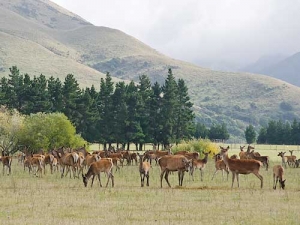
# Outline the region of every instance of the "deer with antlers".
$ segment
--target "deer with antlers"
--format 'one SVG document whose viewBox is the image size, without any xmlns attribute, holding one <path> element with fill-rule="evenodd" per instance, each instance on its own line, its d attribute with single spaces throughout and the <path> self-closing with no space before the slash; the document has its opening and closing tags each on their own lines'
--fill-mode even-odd
<svg viewBox="0 0 300 225">
<path fill-rule="evenodd" d="M 233 188 L 234 181 L 236 176 L 237 182 L 239 188 L 239 174 L 244 174 L 244 175 L 252 173 L 260 179 L 261 183 L 261 189 L 263 186 L 263 177 L 259 174 L 259 170 L 262 165 L 263 164 L 259 161 L 252 159 L 244 160 L 246 159 L 232 159 L 228 157 L 228 155 L 229 145 L 226 149 L 220 146 L 221 150 L 220 154 L 224 161 L 224 162 L 229 169 L 232 173 L 232 185 L 231 187 Z"/>
<path fill-rule="evenodd" d="M 285 187 L 285 180 L 283 180 L 284 170 L 284 168 L 280 165 L 275 165 L 273 168 L 273 187 L 274 191 L 276 189 L 278 180 L 279 180 L 280 188 L 284 189 Z"/>
</svg>

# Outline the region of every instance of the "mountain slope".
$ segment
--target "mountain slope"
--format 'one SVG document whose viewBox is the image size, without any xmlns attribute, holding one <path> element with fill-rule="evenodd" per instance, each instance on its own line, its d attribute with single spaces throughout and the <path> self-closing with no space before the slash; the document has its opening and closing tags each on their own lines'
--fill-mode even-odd
<svg viewBox="0 0 300 225">
<path fill-rule="evenodd" d="M 21 71 L 30 75 L 38 75 L 42 73 L 46 76 L 58 77 L 62 79 L 69 73 L 73 73 L 76 78 L 82 86 L 89 86 L 94 83 L 97 89 L 100 78 L 104 77 L 104 73 L 109 72 L 115 77 L 115 82 L 125 79 L 138 81 L 140 75 L 147 74 L 153 82 L 158 81 L 162 85 L 167 75 L 168 68 L 172 68 L 175 77 L 184 79 L 188 87 L 198 121 L 210 125 L 216 122 L 225 122 L 232 136 L 242 137 L 246 126 L 250 123 L 256 126 L 265 125 L 269 119 L 276 119 L 290 120 L 300 118 L 300 88 L 277 79 L 261 75 L 246 73 L 221 72 L 199 67 L 192 64 L 167 57 L 136 39 L 118 30 L 102 27 L 97 27 L 49 1 L 43 0 L 14 0 L 8 1 L 0 0 L 0 76 L 8 75 L 8 68 L 16 64 Z M 292 107 L 282 107 L 288 105 Z"/>
<path fill-rule="evenodd" d="M 261 71 L 262 74 L 265 74 L 285 81 L 298 86 L 300 87 L 300 52 L 297 53 L 271 66 L 263 68 Z"/>
</svg>

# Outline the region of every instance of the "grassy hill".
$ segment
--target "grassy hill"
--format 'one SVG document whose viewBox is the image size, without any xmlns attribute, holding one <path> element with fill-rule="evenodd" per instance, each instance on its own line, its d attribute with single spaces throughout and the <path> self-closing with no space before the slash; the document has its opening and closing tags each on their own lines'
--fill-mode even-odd
<svg viewBox="0 0 300 225">
<path fill-rule="evenodd" d="M 102 27 L 96 27 L 83 19 L 47 0 L 0 0 L 0 76 L 8 75 L 9 67 L 16 64 L 22 72 L 32 75 L 38 75 L 42 73 L 46 76 L 53 76 L 63 79 L 69 73 L 73 73 L 76 78 L 82 86 L 97 85 L 106 72 L 110 72 L 115 78 L 115 83 L 121 79 L 137 81 L 140 75 L 147 74 L 153 82 L 157 81 L 163 84 L 167 74 L 168 68 L 172 68 L 175 78 L 183 78 L 188 86 L 190 95 L 194 104 L 194 108 L 198 121 L 210 125 L 215 122 L 225 122 L 230 132 L 233 137 L 242 138 L 245 127 L 251 123 L 258 129 L 260 125 L 265 125 L 269 119 L 280 120 L 291 120 L 300 118 L 300 88 L 280 80 L 265 76 L 248 73 L 242 73 L 221 72 L 199 67 L 192 64 L 167 57 L 136 39 L 118 30 Z M 287 105 L 291 107 L 283 107 Z"/>
</svg>

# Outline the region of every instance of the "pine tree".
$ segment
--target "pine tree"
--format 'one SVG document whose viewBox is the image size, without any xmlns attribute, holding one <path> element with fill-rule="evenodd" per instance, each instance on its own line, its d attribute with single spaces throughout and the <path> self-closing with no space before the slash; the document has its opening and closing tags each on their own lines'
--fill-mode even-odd
<svg viewBox="0 0 300 225">
<path fill-rule="evenodd" d="M 176 119 L 178 107 L 179 107 L 177 99 L 178 97 L 178 90 L 176 81 L 171 69 L 169 69 L 167 78 L 164 85 L 162 89 L 163 91 L 163 96 L 162 119 L 163 124 L 162 133 L 162 138 L 163 144 L 164 146 L 174 142 L 176 137 L 176 132 L 175 128 L 176 124 Z"/>
</svg>

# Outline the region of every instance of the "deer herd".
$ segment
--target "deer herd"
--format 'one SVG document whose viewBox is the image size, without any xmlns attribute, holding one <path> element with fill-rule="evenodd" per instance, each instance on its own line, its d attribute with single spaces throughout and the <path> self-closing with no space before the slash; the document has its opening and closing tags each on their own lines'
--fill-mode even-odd
<svg viewBox="0 0 300 225">
<path fill-rule="evenodd" d="M 101 172 L 107 176 L 106 188 L 111 180 L 111 186 L 114 187 L 114 178 L 113 171 L 115 167 L 117 172 L 123 166 L 125 161 L 127 165 L 137 165 L 140 176 L 140 185 L 144 188 L 144 182 L 146 177 L 146 185 L 149 186 L 150 173 L 153 166 L 160 166 L 160 187 L 163 188 L 163 177 L 170 188 L 169 174 L 178 171 L 178 180 L 179 186 L 182 186 L 185 173 L 189 171 L 189 174 L 194 182 L 194 172 L 200 170 L 200 178 L 203 182 L 203 173 L 208 162 L 208 157 L 212 151 L 202 153 L 204 156 L 201 160 L 198 152 L 179 151 L 173 154 L 170 147 L 166 150 L 148 150 L 141 154 L 119 149 L 115 151 L 108 150 L 89 152 L 83 147 L 78 149 L 64 148 L 53 149 L 47 153 L 42 151 L 37 154 L 32 154 L 26 149 L 18 154 L 18 164 L 22 164 L 25 172 L 28 168 L 28 173 L 40 177 L 46 174 L 46 165 L 49 165 L 51 174 L 60 171 L 61 178 L 68 176 L 75 178 L 82 178 L 85 188 L 92 177 L 91 188 L 96 175 L 99 181 L 100 187 L 102 187 L 100 176 Z M 260 155 L 259 153 L 254 151 L 254 147 L 249 145 L 245 151 L 245 146 L 240 146 L 239 156 L 236 155 L 228 156 L 229 148 L 220 146 L 220 152 L 213 155 L 215 170 L 211 179 L 212 181 L 218 171 L 222 171 L 222 176 L 224 181 L 224 172 L 227 172 L 227 181 L 230 171 L 232 175 L 231 189 L 233 188 L 235 180 L 237 181 L 237 187 L 239 187 L 239 174 L 254 174 L 260 181 L 260 187 L 263 188 L 263 177 L 260 173 L 260 168 L 264 166 L 267 172 L 269 167 L 269 157 Z M 287 167 L 298 167 L 300 163 L 293 154 L 293 151 L 289 151 L 291 155 L 285 156 L 285 152 L 279 152 L 278 155 L 281 159 L 282 164 L 273 166 L 273 189 L 276 189 L 279 180 L 280 188 L 284 189 L 285 185 L 284 172 Z M 3 176 L 6 172 L 9 176 L 11 172 L 12 156 L 0 156 L 0 160 L 3 165 Z M 83 173 L 86 168 L 87 174 Z"/>
</svg>

